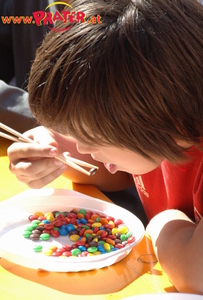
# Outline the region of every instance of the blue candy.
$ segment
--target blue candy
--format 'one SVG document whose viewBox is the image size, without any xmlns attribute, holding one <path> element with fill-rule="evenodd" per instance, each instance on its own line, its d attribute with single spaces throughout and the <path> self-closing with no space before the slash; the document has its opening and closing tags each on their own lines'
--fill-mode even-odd
<svg viewBox="0 0 203 300">
<path fill-rule="evenodd" d="M 42 223 L 46 224 L 50 224 L 51 222 L 47 220 L 42 220 Z"/>
<path fill-rule="evenodd" d="M 85 246 L 81 245 L 79 247 L 78 245 L 78 250 L 79 248 L 81 252 L 83 252 L 87 250 L 87 248 Z"/>
<path fill-rule="evenodd" d="M 67 224 L 66 227 L 66 229 L 68 232 L 73 231 L 75 230 L 75 226 L 72 224 Z"/>
<path fill-rule="evenodd" d="M 68 231 L 64 228 L 60 228 L 59 231 L 60 235 L 64 235 L 62 236 L 68 235 Z"/>
<path fill-rule="evenodd" d="M 104 249 L 103 245 L 99 244 L 97 247 L 98 251 L 100 251 L 102 253 L 106 253 L 105 249 Z"/>
<path fill-rule="evenodd" d="M 82 218 L 80 219 L 81 223 L 85 224 L 89 222 L 84 218 Z"/>
</svg>

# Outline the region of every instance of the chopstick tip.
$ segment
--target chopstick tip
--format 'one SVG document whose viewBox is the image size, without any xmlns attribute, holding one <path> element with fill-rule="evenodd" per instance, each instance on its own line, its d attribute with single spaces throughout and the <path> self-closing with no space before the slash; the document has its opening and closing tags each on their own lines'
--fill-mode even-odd
<svg viewBox="0 0 203 300">
<path fill-rule="evenodd" d="M 99 168 L 94 168 L 90 169 L 89 173 L 90 171 L 90 176 L 94 175 L 98 169 Z"/>
</svg>

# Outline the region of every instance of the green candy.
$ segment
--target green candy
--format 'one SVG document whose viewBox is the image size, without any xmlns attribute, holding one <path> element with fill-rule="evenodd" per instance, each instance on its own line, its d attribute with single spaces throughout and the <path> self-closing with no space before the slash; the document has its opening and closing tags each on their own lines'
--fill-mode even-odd
<svg viewBox="0 0 203 300">
<path fill-rule="evenodd" d="M 64 212 L 57 212 L 55 216 L 56 217 L 60 215 L 61 215 L 65 216 Z"/>
<path fill-rule="evenodd" d="M 131 232 L 129 230 L 128 233 L 124 236 L 126 236 L 126 240 L 131 236 Z"/>
<path fill-rule="evenodd" d="M 105 243 L 105 241 L 101 240 L 99 240 L 98 243 L 102 245 L 106 244 Z"/>
<path fill-rule="evenodd" d="M 23 234 L 23 235 L 25 238 L 29 238 L 32 232 L 29 230 L 25 230 Z"/>
<path fill-rule="evenodd" d="M 31 225 L 26 227 L 25 231 L 30 231 L 34 230 L 37 226 L 38 225 L 33 224 Z"/>
<path fill-rule="evenodd" d="M 78 213 L 80 213 L 84 215 L 85 217 L 86 211 L 85 209 L 79 209 Z"/>
<path fill-rule="evenodd" d="M 83 225 L 82 228 L 89 229 L 90 229 L 90 227 L 86 225 Z"/>
<path fill-rule="evenodd" d="M 87 238 L 93 235 L 90 234 L 88 233 L 86 234 L 85 235 L 86 239 Z"/>
<path fill-rule="evenodd" d="M 34 220 L 30 223 L 33 224 L 30 226 L 36 225 L 37 223 L 37 226 L 40 222 L 40 220 Z"/>
<path fill-rule="evenodd" d="M 71 252 L 73 257 L 74 256 L 79 256 L 77 255 L 81 254 L 81 250 L 77 248 L 73 249 Z"/>
<path fill-rule="evenodd" d="M 122 242 L 125 241 L 126 241 L 126 235 L 125 234 L 121 234 L 120 239 Z"/>
<path fill-rule="evenodd" d="M 88 252 L 93 253 L 97 251 L 97 247 L 96 247 L 92 246 L 94 247 L 89 247 L 87 250 Z"/>
<path fill-rule="evenodd" d="M 38 246 L 33 247 L 33 250 L 36 252 L 40 252 L 42 250 L 42 246 L 40 245 L 36 245 Z"/>
<path fill-rule="evenodd" d="M 44 233 L 40 235 L 40 239 L 41 239 L 45 241 L 45 240 L 49 240 L 50 239 L 50 235 L 48 233 Z"/>
</svg>

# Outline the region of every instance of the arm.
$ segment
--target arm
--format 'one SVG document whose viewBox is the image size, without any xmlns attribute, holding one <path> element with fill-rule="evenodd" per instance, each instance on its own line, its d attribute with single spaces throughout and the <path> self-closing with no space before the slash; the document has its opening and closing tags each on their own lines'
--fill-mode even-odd
<svg viewBox="0 0 203 300">
<path fill-rule="evenodd" d="M 185 214 L 177 210 L 166 210 L 155 216 L 150 222 L 147 227 L 147 231 L 151 237 L 155 253 L 163 269 L 179 292 L 183 292 L 203 294 L 203 287 L 202 283 L 203 279 L 203 237 L 203 220 L 197 225 L 192 222 Z"/>
<path fill-rule="evenodd" d="M 35 144 L 21 143 L 13 143 L 8 149 L 8 154 L 10 162 L 10 171 L 15 174 L 18 179 L 32 188 L 41 188 L 55 179 L 63 173 L 72 181 L 76 183 L 87 184 L 93 184 L 101 190 L 106 191 L 115 191 L 124 189 L 133 186 L 133 180 L 130 174 L 123 172 L 118 172 L 113 175 L 108 172 L 102 163 L 95 162 L 90 155 L 84 155 L 79 153 L 76 148 L 76 144 L 74 139 L 47 130 L 43 127 L 39 127 L 29 131 L 25 134 L 36 142 Z M 99 169 L 94 176 L 87 176 L 62 163 L 54 158 L 59 153 L 66 152 L 68 151 L 74 157 L 99 166 Z"/>
<path fill-rule="evenodd" d="M 7 125 L 20 132 L 23 132 L 29 129 L 34 127 L 37 124 L 30 110 L 28 103 L 28 93 L 23 90 L 16 87 L 11 86 L 0 80 L 0 118 L 1 122 Z"/>
</svg>

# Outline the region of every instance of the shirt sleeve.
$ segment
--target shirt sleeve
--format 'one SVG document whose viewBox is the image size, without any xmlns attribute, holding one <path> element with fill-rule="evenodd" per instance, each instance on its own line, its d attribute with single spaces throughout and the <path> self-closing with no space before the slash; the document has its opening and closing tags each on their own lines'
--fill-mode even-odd
<svg viewBox="0 0 203 300">
<path fill-rule="evenodd" d="M 30 110 L 28 102 L 28 93 L 25 91 L 19 88 L 11 86 L 5 83 L 4 81 L 0 80 L 0 122 L 1 122 L 10 127 L 22 133 L 36 126 L 37 124 Z"/>
</svg>

